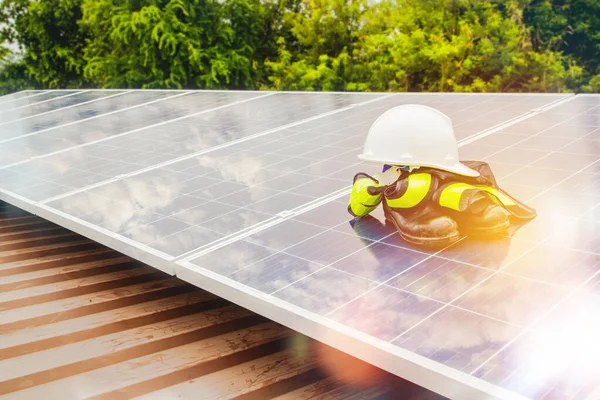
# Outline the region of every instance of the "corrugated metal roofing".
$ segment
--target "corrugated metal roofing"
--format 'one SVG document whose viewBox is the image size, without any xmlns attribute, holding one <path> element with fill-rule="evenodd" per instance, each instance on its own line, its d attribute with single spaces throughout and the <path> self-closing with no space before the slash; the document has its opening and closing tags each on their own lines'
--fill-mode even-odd
<svg viewBox="0 0 600 400">
<path fill-rule="evenodd" d="M 270 399 L 433 399 L 439 397 L 322 345 L 249 311 L 131 259 L 81 236 L 4 203 L 0 203 L 0 396 L 9 399 L 76 399 L 85 398 L 108 399 L 134 398 L 161 399 Z"/>
</svg>

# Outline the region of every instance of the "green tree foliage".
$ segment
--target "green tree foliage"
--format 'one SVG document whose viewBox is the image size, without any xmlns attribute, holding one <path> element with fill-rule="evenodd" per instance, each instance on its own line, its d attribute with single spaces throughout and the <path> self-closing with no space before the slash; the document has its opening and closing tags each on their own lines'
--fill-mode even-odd
<svg viewBox="0 0 600 400">
<path fill-rule="evenodd" d="M 91 37 L 85 49 L 85 77 L 99 86 L 110 87 L 176 88 L 189 87 L 232 87 L 241 88 L 254 86 L 255 80 L 260 78 L 262 60 L 254 57 L 261 50 L 265 51 L 265 22 L 268 16 L 266 9 L 259 0 L 229 0 L 224 2 L 217 0 L 84 0 L 81 26 Z"/>
<path fill-rule="evenodd" d="M 526 8 L 524 14 L 526 23 L 531 27 L 535 51 L 553 50 L 562 52 L 571 63 L 576 63 L 584 68 L 587 84 L 583 83 L 581 89 L 585 91 L 598 91 L 598 83 L 600 83 L 600 37 L 600 0 L 533 0 Z"/>
<path fill-rule="evenodd" d="M 28 77 L 27 72 L 27 66 L 22 62 L 16 62 L 0 66 L 0 94 L 5 94 L 19 91 L 27 89 L 35 89 L 39 87 Z"/>
<path fill-rule="evenodd" d="M 82 56 L 82 51 L 85 44 L 85 36 L 78 27 L 78 22 L 81 17 L 80 0 L 3 0 L 0 4 L 0 23 L 5 26 L 0 31 L 0 43 L 11 41 L 17 43 L 22 51 L 22 64 L 26 70 L 26 74 L 31 81 L 48 88 L 61 88 L 80 87 L 85 84 L 82 75 L 84 63 Z"/>
<path fill-rule="evenodd" d="M 5 65 L 8 61 L 8 58 L 10 54 L 10 50 L 6 47 L 4 46 L 0 46 L 0 66 L 1 66 Z"/>
<path fill-rule="evenodd" d="M 278 56 L 275 60 L 267 61 L 266 66 L 271 73 L 269 77 L 270 84 L 277 89 L 300 90 L 344 90 L 345 70 L 349 56 L 358 40 L 361 18 L 366 9 L 366 0 L 303 0 L 293 9 L 288 9 L 283 18 L 284 33 L 289 35 L 278 37 Z"/>
<path fill-rule="evenodd" d="M 0 0 L 0 43 L 16 42 L 21 50 L 21 58 L 7 62 L 8 50 L 0 46 L 0 93 L 27 87 L 192 88 L 280 89 L 295 90 L 517 92 L 600 91 L 600 0 Z"/>
<path fill-rule="evenodd" d="M 271 72 L 270 80 L 279 89 L 318 89 L 399 91 L 561 91 L 581 75 L 581 68 L 567 64 L 560 53 L 550 50 L 534 50 L 528 28 L 522 21 L 523 5 L 516 2 L 504 1 L 501 9 L 497 3 L 475 0 L 434 0 L 424 1 L 402 0 L 384 0 L 367 8 L 362 0 L 303 0 L 304 7 L 286 17 L 292 21 L 292 31 L 299 51 L 293 52 L 288 49 L 295 45 L 280 40 L 280 58 L 267 64 Z M 340 4 L 348 4 L 343 14 L 339 13 Z"/>
</svg>

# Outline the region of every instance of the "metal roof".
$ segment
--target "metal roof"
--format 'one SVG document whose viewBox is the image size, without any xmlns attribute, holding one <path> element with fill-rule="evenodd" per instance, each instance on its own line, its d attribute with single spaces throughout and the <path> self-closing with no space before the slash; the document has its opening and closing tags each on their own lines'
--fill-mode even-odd
<svg viewBox="0 0 600 400">
<path fill-rule="evenodd" d="M 96 398 L 116 399 L 138 397 L 163 399 L 176 398 L 303 399 L 321 398 L 386 399 L 420 394 L 420 398 L 440 398 L 371 366 L 315 342 L 285 327 L 74 233 L 5 203 L 0 203 L 0 394 L 3 398 L 38 399 L 44 396 L 63 399 Z M 364 381 L 361 387 L 347 384 L 358 377 Z"/>
</svg>

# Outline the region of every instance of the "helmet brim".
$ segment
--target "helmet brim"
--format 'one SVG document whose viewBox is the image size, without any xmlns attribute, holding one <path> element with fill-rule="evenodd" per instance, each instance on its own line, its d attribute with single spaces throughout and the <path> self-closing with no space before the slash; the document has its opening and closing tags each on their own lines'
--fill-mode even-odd
<svg viewBox="0 0 600 400">
<path fill-rule="evenodd" d="M 447 167 L 441 168 L 452 172 L 453 172 L 457 174 L 469 177 L 479 177 L 480 173 L 479 172 L 472 169 L 461 163 L 458 163 L 452 167 Z"/>
<path fill-rule="evenodd" d="M 480 173 L 474 170 L 459 162 L 455 164 L 451 165 L 422 164 L 417 165 L 420 167 L 426 167 L 438 169 L 445 171 L 451 172 L 460 175 L 468 177 L 479 177 Z M 398 160 L 384 160 L 374 159 L 367 156 L 361 153 L 358 157 L 362 160 L 371 163 L 383 164 L 399 166 L 405 166 L 403 165 L 411 166 L 411 163 L 406 163 L 398 162 Z"/>
</svg>

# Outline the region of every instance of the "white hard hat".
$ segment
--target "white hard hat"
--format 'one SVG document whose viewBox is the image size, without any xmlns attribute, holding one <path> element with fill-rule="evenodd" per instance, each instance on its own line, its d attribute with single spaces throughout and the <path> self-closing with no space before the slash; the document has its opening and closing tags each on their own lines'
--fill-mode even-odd
<svg viewBox="0 0 600 400">
<path fill-rule="evenodd" d="M 419 167 L 431 167 L 470 177 L 480 176 L 478 172 L 460 163 L 458 149 L 451 119 L 441 112 L 430 107 L 420 105 L 410 104 L 395 107 L 385 112 L 374 122 L 369 131 L 365 142 L 363 152 L 359 158 L 365 161 L 391 165 Z"/>
</svg>

